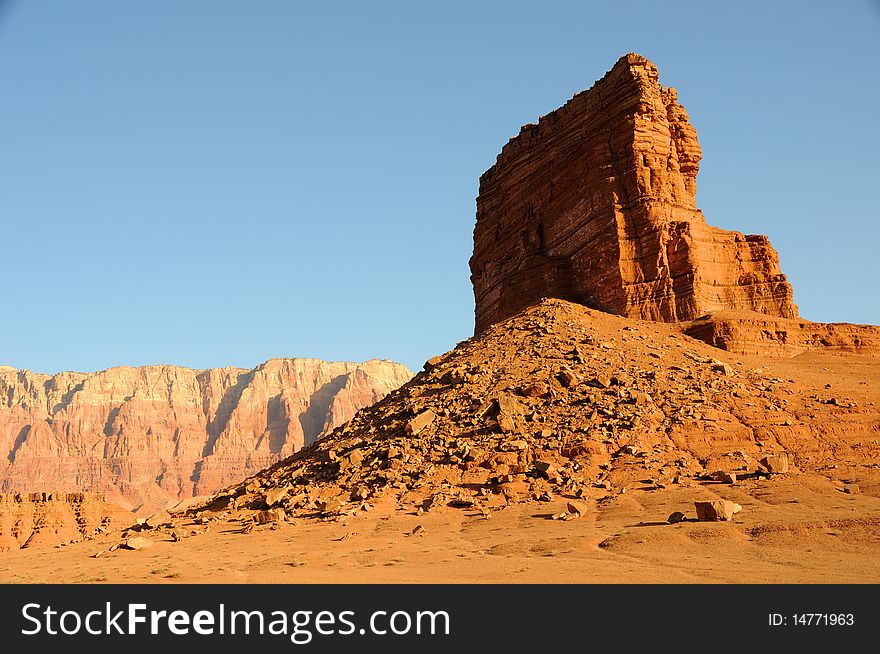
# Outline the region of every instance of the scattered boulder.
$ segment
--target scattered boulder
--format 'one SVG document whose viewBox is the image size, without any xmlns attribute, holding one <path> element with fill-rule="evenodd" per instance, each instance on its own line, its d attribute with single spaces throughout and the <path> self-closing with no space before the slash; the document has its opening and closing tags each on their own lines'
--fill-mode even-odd
<svg viewBox="0 0 880 654">
<path fill-rule="evenodd" d="M 549 395 L 550 389 L 549 385 L 546 382 L 540 381 L 526 385 L 521 388 L 521 392 L 525 397 L 538 398 L 542 398 Z"/>
<path fill-rule="evenodd" d="M 426 371 L 430 371 L 437 367 L 441 363 L 443 359 L 443 355 L 438 355 L 428 359 L 424 364 L 424 368 Z"/>
<path fill-rule="evenodd" d="M 279 522 L 283 522 L 286 518 L 286 514 L 284 510 L 276 507 L 275 509 L 271 509 L 259 511 L 256 515 L 256 522 L 261 525 Z"/>
<path fill-rule="evenodd" d="M 283 487 L 276 487 L 267 491 L 264 496 L 267 507 L 271 507 L 281 501 L 288 495 L 289 487 L 285 486 Z"/>
<path fill-rule="evenodd" d="M 582 517 L 586 514 L 587 510 L 585 505 L 579 502 L 570 501 L 566 503 L 566 508 L 569 514 L 575 515 L 578 517 Z"/>
<path fill-rule="evenodd" d="M 571 520 L 579 518 L 577 515 L 571 513 L 564 511 L 551 515 L 551 519 L 556 520 Z"/>
<path fill-rule="evenodd" d="M 363 460 L 364 456 L 360 449 L 355 449 L 340 459 L 340 465 L 341 469 L 346 469 L 359 464 Z"/>
<path fill-rule="evenodd" d="M 497 404 L 500 412 L 511 416 L 515 416 L 521 414 L 523 409 L 519 401 L 513 396 L 506 394 L 502 394 L 497 399 Z"/>
<path fill-rule="evenodd" d="M 787 454 L 783 452 L 779 454 L 765 456 L 760 461 L 760 462 L 767 472 L 773 474 L 783 474 L 788 472 L 789 468 L 789 462 Z"/>
<path fill-rule="evenodd" d="M 336 500 L 327 500 L 319 504 L 320 510 L 323 515 L 334 515 L 339 513 L 342 509 L 344 505 L 342 501 Z"/>
<path fill-rule="evenodd" d="M 354 501 L 362 501 L 367 499 L 370 497 L 371 493 L 370 489 L 364 485 L 360 485 L 353 489 L 351 493 L 351 499 Z"/>
<path fill-rule="evenodd" d="M 459 369 L 454 369 L 449 371 L 448 371 L 442 376 L 441 381 L 448 384 L 457 385 L 466 383 L 468 380 L 468 374 Z"/>
<path fill-rule="evenodd" d="M 600 388 L 609 388 L 612 383 L 610 375 L 604 374 L 599 374 L 590 381 L 588 385 Z"/>
<path fill-rule="evenodd" d="M 715 501 L 698 501 L 694 503 L 699 521 L 729 521 L 733 519 L 734 514 L 738 513 L 743 508 L 739 504 L 726 500 L 717 500 Z"/>
<path fill-rule="evenodd" d="M 143 525 L 150 529 L 156 529 L 172 523 L 172 517 L 169 512 L 163 510 L 148 516 Z"/>
<path fill-rule="evenodd" d="M 405 429 L 407 435 L 411 436 L 415 436 L 432 423 L 437 417 L 435 413 L 430 409 L 428 409 L 407 422 Z"/>
<path fill-rule="evenodd" d="M 636 405 L 644 406 L 648 405 L 652 403 L 652 399 L 650 395 L 646 392 L 640 392 L 635 393 L 634 397 L 634 401 Z"/>
<path fill-rule="evenodd" d="M 670 514 L 667 519 L 667 523 L 674 524 L 682 522 L 687 520 L 687 519 L 684 513 L 679 511 L 677 511 Z"/>
<path fill-rule="evenodd" d="M 555 478 L 558 474 L 558 470 L 555 464 L 549 461 L 539 460 L 534 462 L 534 468 L 546 478 Z"/>
<path fill-rule="evenodd" d="M 515 479 L 511 479 L 499 484 L 498 488 L 508 502 L 518 501 L 528 497 L 530 492 L 529 484 L 523 480 Z"/>
<path fill-rule="evenodd" d="M 709 479 L 723 483 L 730 484 L 737 484 L 737 477 L 735 473 L 722 470 L 718 470 L 707 475 Z"/>
<path fill-rule="evenodd" d="M 504 432 L 512 432 L 516 431 L 516 424 L 513 418 L 507 414 L 501 413 L 503 414 L 499 414 L 498 421 L 499 428 Z"/>
<path fill-rule="evenodd" d="M 842 490 L 845 493 L 854 495 L 860 493 L 860 485 L 853 483 L 848 483 L 850 484 L 845 484 Z"/>
<path fill-rule="evenodd" d="M 528 443 L 526 440 L 519 439 L 515 440 L 505 441 L 499 445 L 499 450 L 506 452 L 511 452 L 524 450 L 528 448 Z"/>
<path fill-rule="evenodd" d="M 151 548 L 154 544 L 152 540 L 142 537 L 129 537 L 123 544 L 126 549 L 133 550 L 139 550 Z"/>
</svg>

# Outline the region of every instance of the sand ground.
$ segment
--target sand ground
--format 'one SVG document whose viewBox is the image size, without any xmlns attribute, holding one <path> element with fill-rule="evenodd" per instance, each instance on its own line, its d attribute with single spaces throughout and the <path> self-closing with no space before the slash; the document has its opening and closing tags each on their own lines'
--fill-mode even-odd
<svg viewBox="0 0 880 654">
<path fill-rule="evenodd" d="M 118 532 L 98 539 L 47 550 L 23 550 L 5 554 L 0 561 L 0 580 L 9 583 L 358 583 L 550 582 L 555 583 L 876 583 L 880 582 L 880 498 L 863 494 L 850 495 L 839 490 L 840 483 L 823 476 L 801 474 L 778 479 L 747 480 L 735 486 L 711 483 L 647 491 L 637 486 L 578 520 L 556 521 L 548 517 L 565 505 L 563 501 L 514 506 L 492 513 L 488 519 L 471 511 L 444 508 L 421 515 L 378 508 L 342 523 L 303 522 L 274 529 L 265 526 L 243 535 L 240 522 L 214 521 L 208 531 L 175 543 L 167 532 L 150 532 L 154 547 L 138 551 L 119 549 L 92 559 L 94 553 L 120 541 Z M 728 498 L 744 506 L 733 522 L 665 524 L 666 516 L 678 509 L 693 515 L 693 499 Z M 871 468 L 860 473 L 880 481 L 880 471 Z M 409 534 L 419 524 L 425 529 L 422 535 Z"/>
</svg>

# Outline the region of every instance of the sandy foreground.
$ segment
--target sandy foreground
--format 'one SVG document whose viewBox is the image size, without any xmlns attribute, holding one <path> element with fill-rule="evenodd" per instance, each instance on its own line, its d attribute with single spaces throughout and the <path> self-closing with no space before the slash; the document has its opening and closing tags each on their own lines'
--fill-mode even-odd
<svg viewBox="0 0 880 654">
<path fill-rule="evenodd" d="M 865 494 L 847 495 L 828 477 L 801 474 L 778 480 L 747 480 L 736 486 L 709 483 L 673 489 L 641 490 L 636 487 L 580 520 L 562 521 L 548 519 L 565 501 L 516 506 L 492 513 L 488 519 L 472 511 L 445 509 L 422 515 L 374 509 L 344 523 L 283 524 L 278 530 L 263 526 L 243 535 L 240 523 L 220 520 L 210 523 L 208 531 L 174 544 L 168 534 L 152 533 L 155 544 L 149 549 L 104 551 L 97 559 L 91 556 L 119 541 L 118 534 L 50 550 L 24 550 L 5 554 L 0 562 L 0 580 L 9 583 L 450 583 L 462 582 L 585 583 L 880 583 L 880 498 Z M 693 499 L 728 498 L 744 506 L 733 522 L 665 524 L 666 517 L 676 509 L 692 513 Z M 419 535 L 410 534 L 418 524 L 425 530 Z M 880 481 L 880 471 L 874 471 L 871 480 Z M 204 526 L 192 524 L 192 530 L 204 530 Z"/>
<path fill-rule="evenodd" d="M 693 480 L 660 488 L 635 482 L 608 499 L 600 489 L 582 500 L 588 510 L 583 518 L 567 521 L 549 519 L 566 507 L 566 497 L 506 506 L 485 516 L 475 510 L 441 507 L 419 515 L 390 501 L 339 521 L 306 520 L 247 528 L 231 514 L 202 525 L 188 519 L 181 523 L 184 533 L 198 532 L 174 543 L 169 528 L 140 533 L 154 544 L 140 551 L 109 548 L 124 541 L 121 529 L 67 546 L 12 551 L 0 555 L 0 581 L 9 583 L 541 583 L 880 583 L 880 462 L 866 452 L 865 458 L 850 457 L 848 461 L 820 461 L 813 469 L 770 477 L 742 479 L 736 485 Z M 817 386 L 833 382 L 835 392 L 872 410 L 880 400 L 879 361 L 873 356 L 805 355 L 772 363 L 776 375 L 795 375 Z M 743 506 L 732 522 L 695 522 L 694 500 L 729 499 Z M 856 437 L 860 443 L 880 437 L 869 423 Z M 665 522 L 673 511 L 683 511 L 691 520 L 672 525 Z"/>
</svg>

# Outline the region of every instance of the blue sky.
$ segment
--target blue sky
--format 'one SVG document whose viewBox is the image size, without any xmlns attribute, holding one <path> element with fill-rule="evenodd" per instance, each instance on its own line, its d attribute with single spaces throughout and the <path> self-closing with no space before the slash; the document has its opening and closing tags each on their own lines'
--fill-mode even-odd
<svg viewBox="0 0 880 654">
<path fill-rule="evenodd" d="M 876 2 L 607 3 L 432 2 L 187 1 L 0 2 L 0 230 L 3 258 L 0 363 L 45 372 L 167 362 L 199 368 L 229 365 L 248 367 L 275 356 L 310 356 L 334 360 L 395 359 L 415 368 L 473 333 L 473 298 L 468 277 L 478 180 L 511 135 L 597 80 L 625 52 L 638 51 L 659 65 L 662 84 L 675 86 L 699 133 L 704 154 L 697 200 L 711 224 L 769 235 L 793 284 L 802 315 L 813 320 L 880 323 L 877 209 L 880 87 L 880 8 Z"/>
</svg>

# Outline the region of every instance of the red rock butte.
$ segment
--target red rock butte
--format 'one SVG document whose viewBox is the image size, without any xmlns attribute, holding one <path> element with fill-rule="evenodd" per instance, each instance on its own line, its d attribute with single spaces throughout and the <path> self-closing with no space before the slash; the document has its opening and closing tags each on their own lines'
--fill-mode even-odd
<svg viewBox="0 0 880 654">
<path fill-rule="evenodd" d="M 588 91 L 577 94 L 562 107 L 526 126 L 504 146 L 496 162 L 480 179 L 473 253 L 470 263 L 476 303 L 476 334 L 547 296 L 569 300 L 631 318 L 668 322 L 688 321 L 722 310 L 744 310 L 784 319 L 797 318 L 791 286 L 780 269 L 779 258 L 766 236 L 745 234 L 709 226 L 694 200 L 701 153 L 697 135 L 673 88 L 660 87 L 657 67 L 646 58 L 630 52 Z"/>
</svg>

